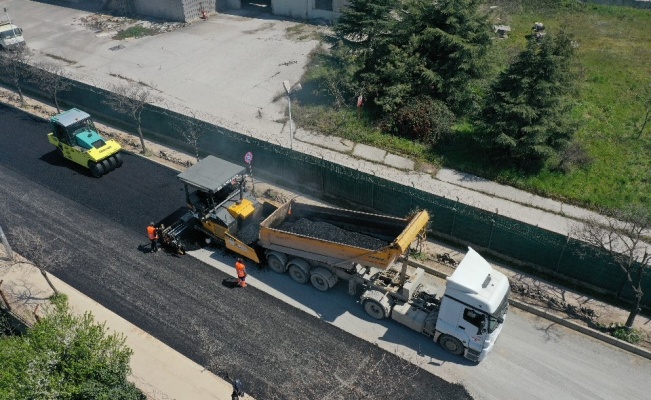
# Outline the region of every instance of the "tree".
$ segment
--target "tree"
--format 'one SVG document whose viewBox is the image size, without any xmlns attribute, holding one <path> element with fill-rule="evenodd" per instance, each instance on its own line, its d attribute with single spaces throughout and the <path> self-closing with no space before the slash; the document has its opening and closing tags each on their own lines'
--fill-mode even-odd
<svg viewBox="0 0 651 400">
<path fill-rule="evenodd" d="M 133 351 L 125 346 L 125 337 L 120 334 L 109 334 L 105 324 L 96 323 L 92 314 L 76 315 L 71 314 L 64 299 L 58 297 L 53 309 L 23 336 L 10 336 L 0 338 L 0 357 L 3 363 L 0 372 L 0 398 L 13 399 L 110 399 L 143 400 L 147 397 L 126 379 L 130 372 L 129 362 Z"/>
<path fill-rule="evenodd" d="M 146 147 L 142 130 L 142 112 L 147 104 L 154 102 L 158 99 L 153 93 L 152 87 L 144 85 L 140 83 L 132 82 L 124 84 L 112 86 L 109 97 L 104 103 L 120 112 L 128 114 L 136 123 L 139 136 L 141 143 L 141 153 L 146 154 Z"/>
<path fill-rule="evenodd" d="M 64 91 L 69 90 L 72 85 L 71 81 L 69 79 L 70 77 L 65 68 L 57 64 L 42 61 L 35 64 L 30 74 L 31 80 L 49 95 L 57 110 L 57 114 L 61 112 L 59 104 L 59 94 Z"/>
<path fill-rule="evenodd" d="M 571 92 L 574 74 L 572 68 L 573 49 L 570 37 L 562 32 L 555 37 L 548 33 L 541 38 L 531 35 L 527 38 L 527 45 L 517 58 L 499 77 L 493 85 L 485 102 L 480 119 L 482 130 L 489 138 L 496 157 L 519 166 L 534 169 L 538 169 L 558 155 L 570 143 L 577 126 L 571 117 L 572 105 L 569 96 Z"/>
<path fill-rule="evenodd" d="M 199 122 L 196 118 L 196 113 L 190 110 L 191 117 L 186 118 L 184 122 L 181 126 L 175 126 L 175 129 L 179 131 L 181 135 L 185 140 L 192 148 L 197 161 L 201 160 L 200 159 L 199 148 L 199 140 L 204 133 L 200 126 Z"/>
<path fill-rule="evenodd" d="M 458 111 L 472 98 L 469 88 L 475 78 L 481 77 L 482 61 L 490 43 L 490 31 L 487 18 L 479 12 L 481 0 L 446 0 L 434 2 L 426 0 L 413 0 L 404 2 L 392 0 L 354 0 L 348 9 L 344 9 L 334 28 L 337 36 L 357 56 L 355 62 L 359 65 L 355 77 L 365 89 L 368 99 L 384 111 L 391 113 L 399 109 L 411 98 L 422 95 L 443 101 L 452 109 Z"/>
<path fill-rule="evenodd" d="M 30 51 L 26 48 L 20 47 L 12 50 L 5 51 L 0 54 L 0 74 L 9 80 L 10 84 L 14 86 L 19 95 L 21 106 L 25 106 L 25 99 L 22 90 L 21 83 L 28 75 L 28 71 L 27 67 L 30 56 Z"/>
<path fill-rule="evenodd" d="M 11 234 L 14 242 L 19 251 L 29 262 L 38 268 L 52 290 L 57 294 L 59 293 L 49 278 L 47 272 L 52 269 L 66 264 L 68 260 L 67 253 L 62 249 L 49 245 L 44 238 L 37 233 L 30 229 L 22 227 L 17 227 Z"/>
<path fill-rule="evenodd" d="M 644 294 L 642 287 L 642 278 L 651 271 L 651 245 L 648 241 L 651 227 L 651 212 L 641 206 L 629 206 L 620 210 L 602 210 L 603 219 L 591 218 L 584 223 L 577 224 L 572 227 L 572 235 L 588 244 L 596 247 L 606 252 L 626 275 L 618 294 L 620 296 L 625 284 L 634 292 L 634 300 L 628 317 L 625 326 L 631 328 L 637 315 L 641 309 L 640 305 Z"/>
</svg>

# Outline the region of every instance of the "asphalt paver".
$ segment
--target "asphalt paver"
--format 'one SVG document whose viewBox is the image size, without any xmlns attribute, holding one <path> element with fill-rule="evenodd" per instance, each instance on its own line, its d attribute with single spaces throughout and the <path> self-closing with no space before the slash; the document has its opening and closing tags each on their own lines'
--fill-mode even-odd
<svg viewBox="0 0 651 400">
<path fill-rule="evenodd" d="M 145 230 L 147 223 L 175 210 L 182 204 L 182 193 L 174 171 L 135 155 L 126 155 L 124 166 L 99 179 L 92 178 L 85 169 L 58 158 L 45 136 L 48 129 L 44 121 L 5 106 L 0 107 L 0 183 L 0 223 L 10 235 L 20 226 L 32 229 L 45 239 L 49 249 L 64 249 L 69 258 L 66 263 L 51 269 L 52 273 L 73 287 L 186 356 L 220 376 L 238 377 L 247 383 L 247 392 L 258 398 L 300 399 L 313 398 L 357 398 L 362 392 L 379 399 L 462 399 L 471 397 L 462 386 L 449 383 L 325 322 L 294 308 L 253 287 L 234 289 L 228 285 L 230 276 L 190 257 L 181 257 L 161 251 L 149 254 Z M 221 261 L 233 264 L 234 257 L 223 253 Z"/>
</svg>

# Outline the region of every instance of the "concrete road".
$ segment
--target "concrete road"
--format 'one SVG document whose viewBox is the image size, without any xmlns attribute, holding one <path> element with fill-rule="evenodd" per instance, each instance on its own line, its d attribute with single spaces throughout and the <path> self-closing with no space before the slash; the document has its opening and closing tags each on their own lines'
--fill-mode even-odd
<svg viewBox="0 0 651 400">
<path fill-rule="evenodd" d="M 317 46 L 317 41 L 302 36 L 292 39 L 287 37 L 287 29 L 297 26 L 300 22 L 289 21 L 267 14 L 253 14 L 245 10 L 212 16 L 206 21 L 197 21 L 181 29 L 160 35 L 121 41 L 111 39 L 106 33 L 85 24 L 82 19 L 90 15 L 88 11 L 75 9 L 75 3 L 59 3 L 68 7 L 23 0 L 0 0 L 0 6 L 8 8 L 13 19 L 23 30 L 28 47 L 32 50 L 34 59 L 61 63 L 77 80 L 107 88 L 113 84 L 125 84 L 130 80 L 147 84 L 155 88 L 161 104 L 176 108 L 186 104 L 201 118 L 206 118 L 225 127 L 244 133 L 250 130 L 265 132 L 271 135 L 279 134 L 283 127 L 285 109 L 283 81 L 299 82 L 309 53 Z M 248 18 L 244 15 L 258 15 L 260 19 Z M 274 101 L 279 94 L 281 102 Z M 289 136 L 284 134 L 283 139 L 289 140 Z"/>
<path fill-rule="evenodd" d="M 247 383 L 247 392 L 260 399 L 292 399 L 323 398 L 329 393 L 340 399 L 354 386 L 355 390 L 378 399 L 470 399 L 463 386 L 451 384 L 423 370 L 404 362 L 398 357 L 295 308 L 252 286 L 244 290 L 232 289 L 227 283 L 228 275 L 191 257 L 179 257 L 161 252 L 149 254 L 145 230 L 146 224 L 172 212 L 184 202 L 181 186 L 175 177 L 176 172 L 138 156 L 126 154 L 124 166 L 98 179 L 92 178 L 85 169 L 60 159 L 46 138 L 47 124 L 24 113 L 0 105 L 0 223 L 10 236 L 15 227 L 22 226 L 32 229 L 46 239 L 49 248 L 65 249 L 71 260 L 55 268 L 51 272 L 73 287 L 186 356 L 221 376 L 237 376 Z M 223 269 L 235 262 L 231 255 L 216 255 Z M 410 378 L 402 382 L 396 377 L 404 375 Z"/>
</svg>

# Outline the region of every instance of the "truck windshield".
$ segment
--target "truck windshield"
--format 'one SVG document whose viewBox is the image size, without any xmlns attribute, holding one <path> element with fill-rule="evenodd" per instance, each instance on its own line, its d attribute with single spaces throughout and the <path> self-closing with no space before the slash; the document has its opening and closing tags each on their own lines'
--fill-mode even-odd
<svg viewBox="0 0 651 400">
<path fill-rule="evenodd" d="M 14 28 L 12 31 L 12 29 L 2 32 L 0 32 L 0 38 L 5 39 L 15 38 L 16 37 L 21 36 L 22 32 L 23 31 L 19 28 Z"/>
<path fill-rule="evenodd" d="M 494 332 L 500 325 L 504 320 L 503 318 L 506 314 L 508 307 L 508 295 L 509 293 L 508 290 L 500 305 L 497 309 L 494 314 L 489 316 L 488 331 L 490 333 Z"/>
</svg>

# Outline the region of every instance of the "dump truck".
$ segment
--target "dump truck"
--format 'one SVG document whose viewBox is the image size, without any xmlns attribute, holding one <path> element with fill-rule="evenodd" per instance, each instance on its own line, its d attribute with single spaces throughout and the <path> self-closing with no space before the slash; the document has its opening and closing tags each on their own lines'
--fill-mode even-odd
<svg viewBox="0 0 651 400">
<path fill-rule="evenodd" d="M 487 261 L 471 248 L 453 273 L 447 280 L 444 289 L 427 282 L 425 271 L 421 268 L 408 268 L 409 249 L 414 241 L 424 240 L 429 218 L 427 211 L 419 211 L 407 219 L 307 204 L 292 200 L 273 211 L 260 225 L 258 246 L 263 249 L 269 268 L 278 273 L 287 272 L 293 280 L 299 283 L 311 283 L 317 290 L 326 291 L 340 280 L 347 281 L 349 294 L 354 295 L 359 287 L 363 288 L 359 301 L 368 315 L 376 319 L 390 318 L 412 329 L 431 337 L 450 353 L 478 362 L 484 359 L 492 348 L 501 330 L 508 307 L 509 282 L 506 276 L 493 269 Z"/>
<path fill-rule="evenodd" d="M 54 116 L 50 119 L 51 131 L 48 135 L 49 142 L 55 146 L 62 157 L 89 169 L 91 174 L 97 178 L 123 165 L 123 161 L 120 144 L 113 139 L 107 140 L 100 135 L 89 114 L 76 108 L 74 108 Z"/>
<path fill-rule="evenodd" d="M 309 282 L 319 291 L 327 291 L 340 281 L 347 281 L 349 294 L 354 295 L 362 287 L 360 301 L 367 315 L 376 319 L 390 318 L 432 338 L 448 352 L 479 362 L 489 353 L 501 331 L 508 305 L 509 284 L 505 276 L 491 267 L 478 253 L 471 249 L 447 281 L 444 289 L 428 283 L 423 268 L 409 268 L 408 257 L 413 243 L 424 240 L 429 221 L 428 211 L 419 211 L 406 218 L 402 218 L 310 204 L 294 199 L 281 205 L 270 202 L 259 202 L 245 188 L 246 168 L 209 156 L 177 176 L 185 186 L 187 212 L 170 225 L 162 227 L 164 243 L 178 249 L 183 247 L 183 239 L 192 232 L 202 232 L 208 240 L 215 242 L 256 263 L 265 262 L 276 273 L 288 273 L 292 280 L 302 284 Z"/>
</svg>

